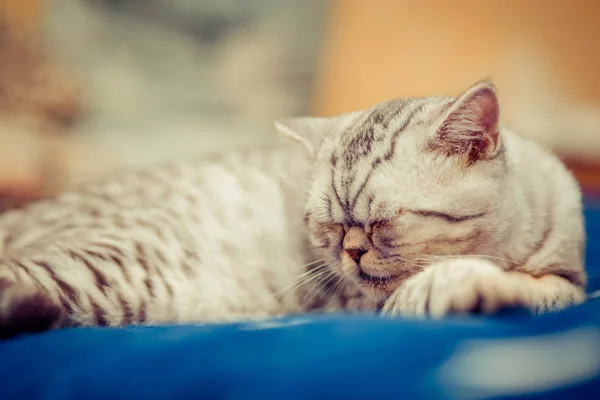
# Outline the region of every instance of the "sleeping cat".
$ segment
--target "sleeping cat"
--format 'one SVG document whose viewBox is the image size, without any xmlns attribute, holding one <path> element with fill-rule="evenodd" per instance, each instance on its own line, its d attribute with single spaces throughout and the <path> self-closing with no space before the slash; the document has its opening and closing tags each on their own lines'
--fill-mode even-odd
<svg viewBox="0 0 600 400">
<path fill-rule="evenodd" d="M 482 81 L 457 98 L 433 97 L 394 100 L 365 110 L 330 118 L 305 118 L 277 121 L 277 130 L 294 140 L 267 149 L 243 150 L 200 160 L 120 173 L 0 216 L 0 330 L 3 336 L 67 326 L 118 326 L 122 325 L 251 320 L 305 312 L 349 310 L 379 311 L 385 316 L 443 316 L 453 313 L 492 313 L 503 307 L 524 306 L 540 314 L 584 301 L 583 231 L 580 192 L 573 178 L 552 154 L 498 126 L 499 106 L 493 85 Z"/>
</svg>

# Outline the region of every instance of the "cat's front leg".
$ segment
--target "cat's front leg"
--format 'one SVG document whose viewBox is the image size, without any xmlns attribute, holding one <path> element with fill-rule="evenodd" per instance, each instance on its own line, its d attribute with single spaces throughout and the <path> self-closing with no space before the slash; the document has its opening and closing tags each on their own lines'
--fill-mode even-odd
<svg viewBox="0 0 600 400">
<path fill-rule="evenodd" d="M 382 312 L 383 316 L 421 316 L 430 315 L 434 317 L 441 317 L 450 314 L 484 313 L 488 314 L 507 307 L 524 307 L 535 309 L 535 299 L 533 287 L 529 281 L 523 277 L 507 272 L 492 262 L 483 259 L 466 257 L 443 261 L 431 265 L 422 272 L 409 279 L 400 286 L 385 303 Z"/>
</svg>

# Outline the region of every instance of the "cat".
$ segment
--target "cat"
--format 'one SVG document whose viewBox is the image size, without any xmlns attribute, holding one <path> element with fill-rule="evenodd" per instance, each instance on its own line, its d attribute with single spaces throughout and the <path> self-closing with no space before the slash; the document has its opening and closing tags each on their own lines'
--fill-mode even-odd
<svg viewBox="0 0 600 400">
<path fill-rule="evenodd" d="M 330 118 L 295 118 L 276 121 L 276 129 L 289 140 L 268 148 L 247 149 L 185 162 L 127 171 L 78 186 L 58 196 L 0 216 L 0 330 L 3 336 L 69 326 L 120 326 L 136 324 L 201 323 L 253 320 L 316 311 L 354 311 L 379 312 L 384 316 L 442 317 L 450 314 L 492 313 L 504 307 L 521 306 L 540 314 L 584 302 L 586 277 L 583 265 L 584 232 L 579 185 L 558 159 L 533 143 L 499 127 L 499 105 L 493 83 L 482 80 L 457 97 L 430 97 L 393 100 L 367 109 Z"/>
</svg>

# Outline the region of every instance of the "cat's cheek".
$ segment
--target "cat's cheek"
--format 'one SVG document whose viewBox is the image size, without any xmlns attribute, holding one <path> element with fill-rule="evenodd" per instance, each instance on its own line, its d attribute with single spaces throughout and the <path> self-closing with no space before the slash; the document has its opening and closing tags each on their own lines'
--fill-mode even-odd
<svg viewBox="0 0 600 400">
<path fill-rule="evenodd" d="M 339 251 L 341 247 L 341 243 L 344 235 L 343 227 L 337 225 L 317 225 L 316 229 L 311 230 L 310 235 L 310 240 L 312 245 L 319 248 L 326 250 L 335 251 L 336 249 Z"/>
<path fill-rule="evenodd" d="M 329 239 L 321 237 L 311 236 L 310 239 L 310 243 L 314 248 L 318 248 L 322 251 L 329 251 L 333 247 L 331 242 Z"/>
</svg>

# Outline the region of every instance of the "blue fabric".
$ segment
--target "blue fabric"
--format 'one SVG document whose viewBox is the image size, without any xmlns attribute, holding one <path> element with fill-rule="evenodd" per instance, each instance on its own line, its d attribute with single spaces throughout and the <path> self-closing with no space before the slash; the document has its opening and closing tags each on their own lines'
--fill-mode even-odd
<svg viewBox="0 0 600 400">
<path fill-rule="evenodd" d="M 600 391 L 600 300 L 589 300 L 586 304 L 546 316 L 534 317 L 520 310 L 513 310 L 494 317 L 451 318 L 443 321 L 427 321 L 406 319 L 386 320 L 367 315 L 302 316 L 258 323 L 211 326 L 149 327 L 115 329 L 71 329 L 21 337 L 0 343 L 0 399 L 209 399 L 216 398 L 239 399 L 295 398 L 368 399 L 503 398 L 545 399 L 597 398 Z M 587 262 L 590 281 L 589 292 L 600 288 L 600 203 L 590 199 L 587 204 L 586 222 L 588 233 Z"/>
</svg>

